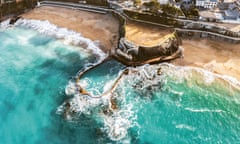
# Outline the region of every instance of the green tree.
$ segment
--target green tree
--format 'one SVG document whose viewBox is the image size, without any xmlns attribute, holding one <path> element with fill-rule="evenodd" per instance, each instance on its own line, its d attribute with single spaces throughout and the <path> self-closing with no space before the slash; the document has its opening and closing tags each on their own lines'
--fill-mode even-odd
<svg viewBox="0 0 240 144">
<path fill-rule="evenodd" d="M 168 4 L 164 5 L 161 5 L 161 8 L 164 13 L 168 15 L 177 16 L 183 16 L 184 14 L 181 9 L 175 7 Z"/>
<path fill-rule="evenodd" d="M 199 17 L 199 10 L 198 9 L 193 7 L 194 8 L 188 9 L 182 9 L 186 17 L 190 18 L 194 18 Z"/>
<path fill-rule="evenodd" d="M 157 14 L 158 12 L 159 9 L 160 11 L 160 3 L 156 0 L 152 0 L 149 2 L 145 2 L 143 5 L 148 8 L 149 8 L 150 12 L 153 13 Z"/>
<path fill-rule="evenodd" d="M 134 0 L 134 5 L 136 6 L 140 6 L 141 4 L 141 0 Z"/>
<path fill-rule="evenodd" d="M 199 14 L 199 10 L 197 8 L 193 8 L 191 11 L 191 13 L 193 16 L 197 16 L 198 18 Z"/>
</svg>

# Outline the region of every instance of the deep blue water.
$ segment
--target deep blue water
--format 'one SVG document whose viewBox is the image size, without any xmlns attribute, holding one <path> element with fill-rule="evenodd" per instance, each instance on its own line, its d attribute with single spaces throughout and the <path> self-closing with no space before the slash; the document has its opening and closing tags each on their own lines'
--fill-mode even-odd
<svg viewBox="0 0 240 144">
<path fill-rule="evenodd" d="M 67 45 L 61 41 L 29 29 L 17 27 L 0 31 L 0 65 L 1 69 L 0 74 L 0 142 L 5 144 L 18 143 L 30 144 L 35 143 L 51 143 L 55 144 L 64 143 L 117 143 L 138 143 L 142 144 L 177 143 L 240 143 L 240 94 L 239 85 L 212 74 L 199 69 L 179 67 L 164 64 L 134 68 L 133 72 L 123 77 L 115 91 L 110 95 L 115 99 L 118 108 L 107 115 L 103 113 L 103 109 L 109 106 L 108 97 L 94 101 L 90 99 L 86 99 L 86 103 L 93 104 L 97 103 L 94 107 L 86 104 L 87 109 L 79 110 L 78 118 L 73 121 L 64 119 L 62 115 L 57 113 L 58 107 L 66 100 L 71 100 L 71 97 L 65 95 L 65 88 L 72 77 L 88 63 L 93 63 L 97 61 L 96 56 L 90 52 L 78 47 Z M 81 82 L 88 91 L 98 95 L 103 92 L 106 88 L 111 86 L 113 82 L 124 68 L 124 66 L 115 61 L 108 61 L 84 75 Z M 80 99 L 79 106 L 85 105 L 79 95 L 72 101 L 76 101 Z M 163 75 L 157 75 L 157 70 L 161 67 Z M 119 138 L 118 134 L 124 137 Z"/>
</svg>

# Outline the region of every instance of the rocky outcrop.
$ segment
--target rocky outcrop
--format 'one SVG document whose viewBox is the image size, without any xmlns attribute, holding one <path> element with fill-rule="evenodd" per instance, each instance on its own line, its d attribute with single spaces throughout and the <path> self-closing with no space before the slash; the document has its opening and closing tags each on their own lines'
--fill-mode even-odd
<svg viewBox="0 0 240 144">
<path fill-rule="evenodd" d="M 21 18 L 21 16 L 15 16 L 11 18 L 9 24 L 13 25 L 17 20 Z"/>
<path fill-rule="evenodd" d="M 166 61 L 181 57 L 182 56 L 182 52 L 180 49 L 181 40 L 178 37 L 176 33 L 166 35 L 162 42 L 158 45 L 150 47 L 140 46 L 137 45 L 123 38 L 120 39 L 119 48 L 117 48 L 113 54 L 113 56 L 124 64 L 127 65 L 135 66 L 144 64 L 149 63 L 154 63 Z"/>
</svg>

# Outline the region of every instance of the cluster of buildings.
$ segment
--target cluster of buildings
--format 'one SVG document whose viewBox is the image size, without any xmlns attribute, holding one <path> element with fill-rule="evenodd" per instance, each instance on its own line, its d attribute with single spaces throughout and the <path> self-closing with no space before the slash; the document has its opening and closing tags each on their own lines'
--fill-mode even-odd
<svg viewBox="0 0 240 144">
<path fill-rule="evenodd" d="M 195 3 L 196 7 L 208 9 L 211 9 L 216 7 L 218 3 L 218 0 L 196 0 L 196 5 Z"/>
<path fill-rule="evenodd" d="M 210 6 L 208 5 L 206 4 L 208 3 L 203 4 L 199 5 L 201 4 L 196 5 L 199 9 L 203 9 L 200 12 L 200 19 L 212 21 L 220 21 L 225 22 L 223 21 L 230 22 L 235 22 L 239 23 L 240 21 L 240 0 L 217 0 L 217 2 L 216 2 Z M 195 0 L 198 1 L 200 1 L 199 0 Z M 202 1 L 204 0 L 201 0 Z"/>
<path fill-rule="evenodd" d="M 224 19 L 238 19 L 240 22 L 240 0 L 232 2 L 228 2 L 222 3 L 219 5 L 219 9 L 223 12 Z"/>
</svg>

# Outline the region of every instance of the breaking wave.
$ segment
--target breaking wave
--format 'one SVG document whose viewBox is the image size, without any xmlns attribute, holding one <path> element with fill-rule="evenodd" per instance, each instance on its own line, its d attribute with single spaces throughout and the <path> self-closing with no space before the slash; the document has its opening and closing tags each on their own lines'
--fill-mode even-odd
<svg viewBox="0 0 240 144">
<path fill-rule="evenodd" d="M 10 19 L 9 19 L 7 20 L 6 20 L 0 23 L 0 29 L 5 29 L 10 27 L 9 22 L 10 24 Z"/>
<path fill-rule="evenodd" d="M 84 37 L 80 34 L 66 28 L 62 28 L 50 23 L 49 21 L 34 20 L 26 19 L 19 19 L 15 24 L 15 26 L 22 26 L 28 28 L 33 29 L 43 34 L 45 34 L 49 36 L 55 37 L 55 38 L 63 40 L 64 43 L 82 47 L 83 48 L 87 50 L 89 50 L 94 54 L 99 56 L 98 60 L 100 61 L 104 59 L 106 56 L 106 54 L 98 47 L 98 43 L 97 41 L 93 41 L 89 39 Z M 8 22 L 9 21 L 7 21 L 3 23 L 3 27 L 6 27 Z"/>
</svg>

